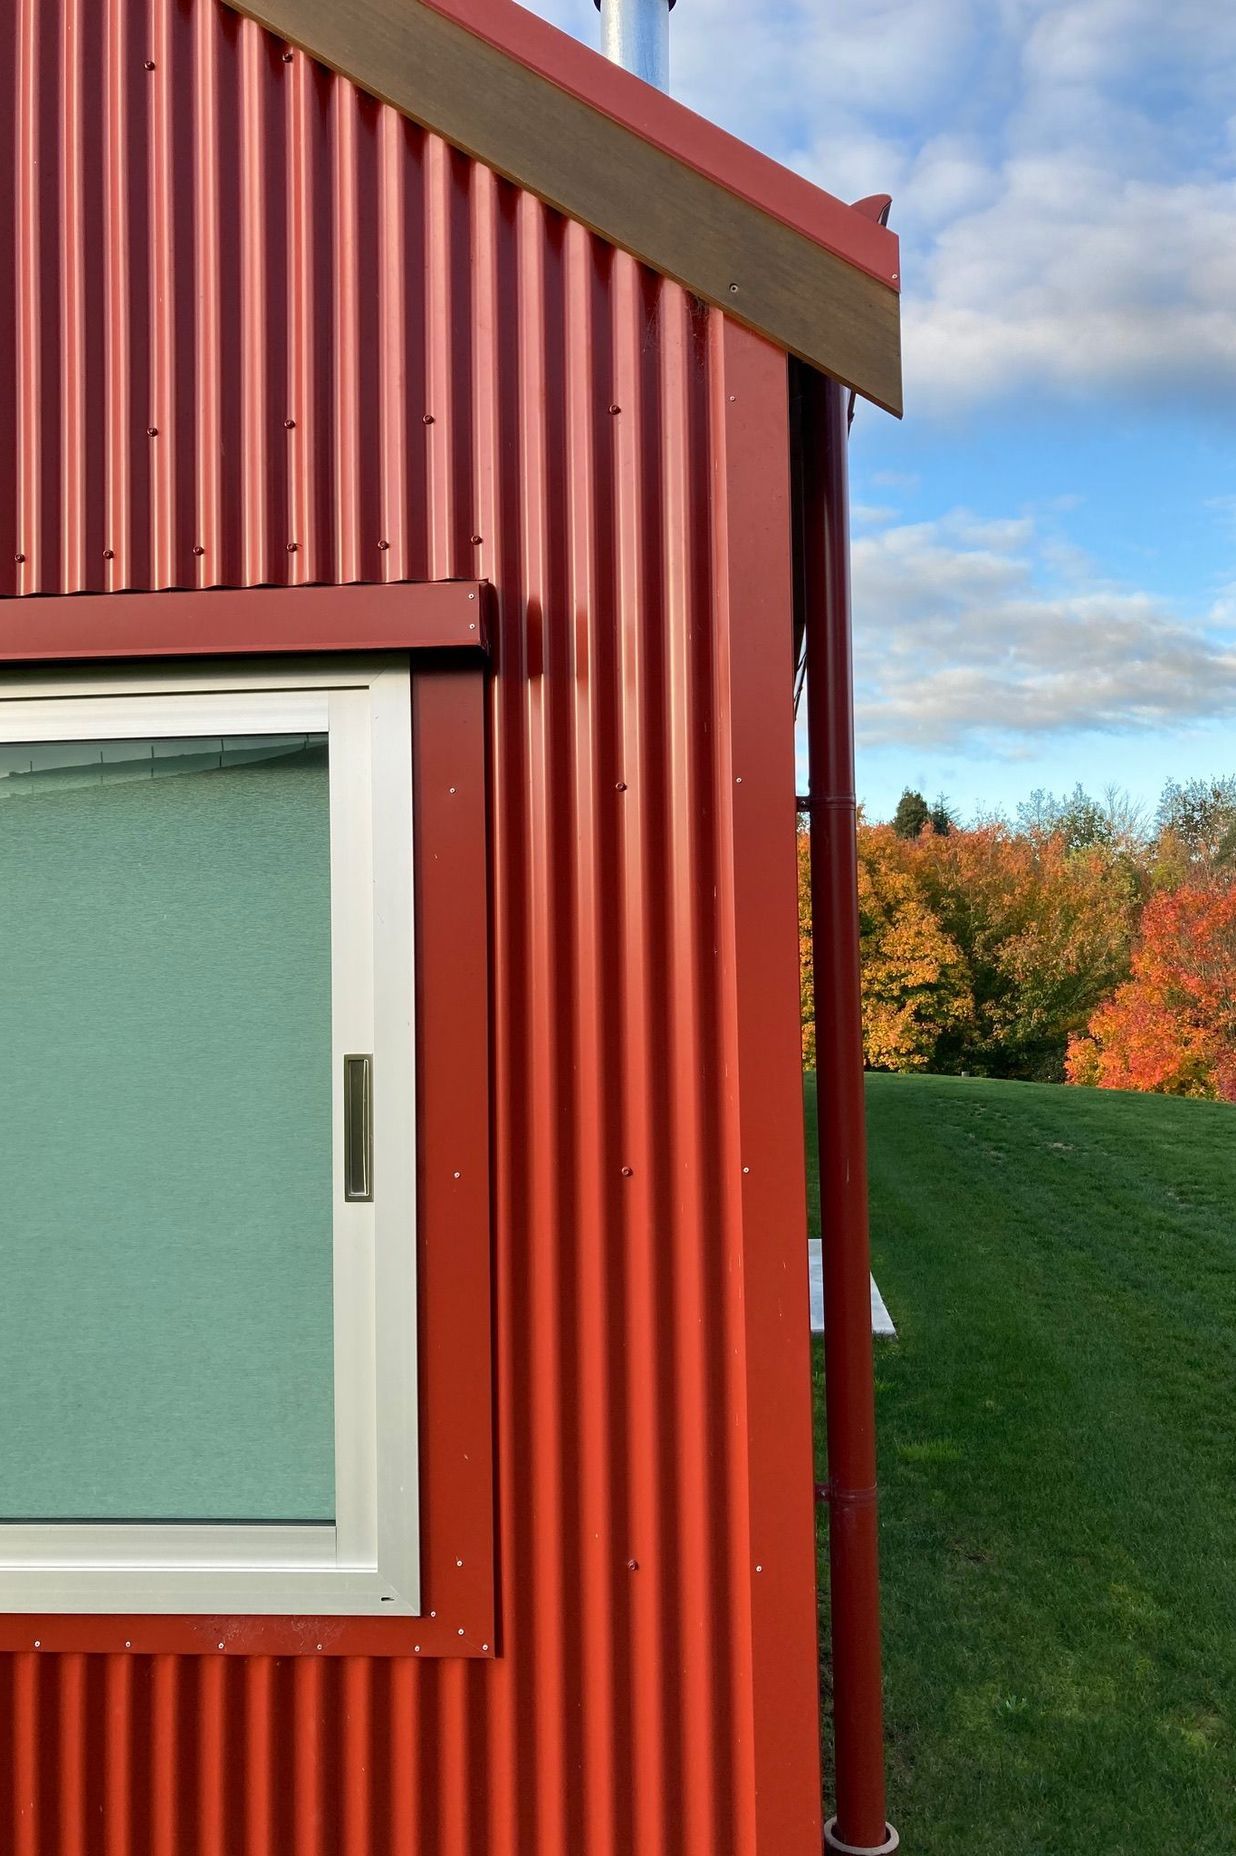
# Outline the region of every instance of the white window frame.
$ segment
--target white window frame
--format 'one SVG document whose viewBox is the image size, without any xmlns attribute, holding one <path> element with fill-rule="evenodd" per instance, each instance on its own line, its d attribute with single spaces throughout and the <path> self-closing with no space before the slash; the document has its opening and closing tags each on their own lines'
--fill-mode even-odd
<svg viewBox="0 0 1236 1856">
<path fill-rule="evenodd" d="M 0 673 L 0 743 L 326 732 L 329 744 L 332 1018 L 335 1466 L 335 1524 L 0 1523 L 0 1613 L 417 1616 L 420 1612 L 416 1279 L 413 840 L 410 660 L 401 654 L 351 659 L 277 660 L 55 674 L 17 670 Z M 373 1198 L 349 1202 L 344 1193 L 343 1058 L 355 1053 L 373 1053 Z"/>
</svg>

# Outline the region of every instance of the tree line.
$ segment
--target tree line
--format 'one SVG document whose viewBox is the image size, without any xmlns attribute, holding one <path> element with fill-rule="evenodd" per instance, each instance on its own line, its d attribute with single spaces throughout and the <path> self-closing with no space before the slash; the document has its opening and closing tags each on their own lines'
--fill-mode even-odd
<svg viewBox="0 0 1236 1856">
<path fill-rule="evenodd" d="M 858 822 L 858 866 L 865 1056 L 870 1069 L 985 1075 L 1236 1100 L 1236 777 L 1168 783 L 1153 814 L 1114 788 L 1097 799 L 1079 786 L 1062 797 L 1039 789 L 1010 816 L 991 812 L 963 825 L 948 802 L 906 790 L 890 823 Z M 809 828 L 799 821 L 799 864 L 804 1062 L 815 1065 L 810 954 L 807 932 Z"/>
</svg>

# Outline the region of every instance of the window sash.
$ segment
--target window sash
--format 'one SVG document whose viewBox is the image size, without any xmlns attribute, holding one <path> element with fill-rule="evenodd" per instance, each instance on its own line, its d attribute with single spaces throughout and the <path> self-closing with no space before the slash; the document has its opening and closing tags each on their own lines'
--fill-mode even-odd
<svg viewBox="0 0 1236 1856">
<path fill-rule="evenodd" d="M 332 1154 L 336 1524 L 84 1523 L 0 1523 L 0 1611 L 418 1615 L 420 1606 L 416 1369 L 414 978 L 410 665 L 406 655 L 321 664 L 207 665 L 142 676 L 112 669 L 65 678 L 21 671 L 0 675 L 0 742 L 326 732 L 329 743 L 333 1121 Z M 347 1201 L 343 1187 L 343 1057 L 356 1050 L 374 1053 L 374 1200 Z"/>
</svg>

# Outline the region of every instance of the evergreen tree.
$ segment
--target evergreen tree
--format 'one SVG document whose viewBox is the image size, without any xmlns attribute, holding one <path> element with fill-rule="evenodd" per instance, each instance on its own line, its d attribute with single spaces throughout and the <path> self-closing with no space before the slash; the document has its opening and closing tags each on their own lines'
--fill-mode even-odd
<svg viewBox="0 0 1236 1856">
<path fill-rule="evenodd" d="M 925 798 L 920 792 L 907 788 L 903 792 L 897 806 L 892 823 L 893 830 L 898 837 L 909 840 L 919 838 L 924 827 L 931 821 L 931 811 Z"/>
</svg>

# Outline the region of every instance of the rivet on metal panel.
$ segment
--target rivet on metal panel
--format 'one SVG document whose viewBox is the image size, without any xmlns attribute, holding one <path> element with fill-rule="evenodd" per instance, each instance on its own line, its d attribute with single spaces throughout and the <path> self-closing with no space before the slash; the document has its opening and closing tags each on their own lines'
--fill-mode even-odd
<svg viewBox="0 0 1236 1856">
<path fill-rule="evenodd" d="M 736 283 L 732 283 L 729 287 L 730 293 L 735 294 L 739 293 L 739 285 Z"/>
<path fill-rule="evenodd" d="M 464 1564 L 463 1558 L 457 1558 L 455 1563 L 457 1568 L 462 1568 Z"/>
<path fill-rule="evenodd" d="M 478 534 L 472 534 L 471 539 L 472 545 L 477 546 L 482 545 L 483 541 L 482 535 Z"/>
<path fill-rule="evenodd" d="M 456 1170 L 453 1174 L 453 1178 L 458 1181 L 461 1177 L 461 1172 Z"/>
<path fill-rule="evenodd" d="M 37 1639 L 34 1642 L 33 1647 L 37 1649 L 41 1648 L 41 1640 Z"/>
<path fill-rule="evenodd" d="M 132 1644 L 131 1640 L 125 1640 L 125 1645 L 123 1646 L 127 1649 L 132 1649 Z"/>
<path fill-rule="evenodd" d="M 437 1614 L 435 1609 L 431 1609 L 428 1615 L 432 1618 L 436 1618 Z"/>
<path fill-rule="evenodd" d="M 419 1654 L 421 1650 L 421 1646 L 418 1644 L 414 1644 L 414 1653 Z"/>
<path fill-rule="evenodd" d="M 286 545 L 287 552 L 292 553 L 298 551 L 298 543 L 294 541 L 289 541 Z"/>
<path fill-rule="evenodd" d="M 465 1631 L 463 1627 L 460 1627 L 457 1632 L 458 1636 L 462 1637 L 465 1635 Z"/>
<path fill-rule="evenodd" d="M 153 72 L 156 68 L 156 63 L 152 60 L 146 60 L 144 67 L 147 72 Z"/>
<path fill-rule="evenodd" d="M 482 1643 L 481 1648 L 483 1652 L 488 1652 L 490 1647 L 488 1643 Z"/>
<path fill-rule="evenodd" d="M 757 1574 L 762 1573 L 763 1569 L 762 1564 L 757 1563 L 755 1566 L 755 1571 Z"/>
<path fill-rule="evenodd" d="M 627 1561 L 627 1569 L 632 1572 L 639 1570 L 639 1563 L 636 1559 L 632 1558 Z"/>
<path fill-rule="evenodd" d="M 743 784 L 743 776 L 736 776 L 735 784 Z"/>
<path fill-rule="evenodd" d="M 217 1646 L 220 1651 L 223 1651 L 225 1648 L 225 1643 L 222 1641 L 220 1641 Z"/>
<path fill-rule="evenodd" d="M 428 426 L 435 423 L 434 415 L 427 413 L 423 416 L 422 423 Z"/>
<path fill-rule="evenodd" d="M 627 789 L 627 783 L 624 781 L 618 781 L 616 784 L 615 790 L 619 792 L 625 792 Z"/>
<path fill-rule="evenodd" d="M 283 52 L 282 57 L 284 63 L 291 63 L 293 60 L 293 53 L 290 49 Z"/>
<path fill-rule="evenodd" d="M 751 1170 L 749 1166 L 744 1166 L 742 1170 L 744 1175 L 749 1175 Z"/>
<path fill-rule="evenodd" d="M 470 632 L 476 632 L 477 628 L 476 623 L 470 623 L 468 628 Z"/>
<path fill-rule="evenodd" d="M 195 556 L 200 557 L 204 555 L 205 549 L 203 545 L 199 544 L 195 544 L 192 551 Z"/>
<path fill-rule="evenodd" d="M 158 437 L 158 428 L 152 425 L 147 428 L 147 435 L 152 438 Z"/>
<path fill-rule="evenodd" d="M 448 790 L 450 795 L 453 796 L 457 794 L 457 789 L 455 786 L 451 786 Z"/>
<path fill-rule="evenodd" d="M 24 564 L 26 560 L 26 556 L 24 552 L 17 552 L 14 557 L 16 564 Z"/>
<path fill-rule="evenodd" d="M 284 419 L 284 428 L 289 431 L 295 429 L 296 423 L 294 418 L 289 417 Z"/>
<path fill-rule="evenodd" d="M 618 415 L 622 410 L 620 405 L 616 403 L 611 403 L 608 408 L 608 412 L 612 415 Z"/>
<path fill-rule="evenodd" d="M 730 394 L 729 399 L 730 403 L 735 403 L 737 396 L 734 394 Z"/>
<path fill-rule="evenodd" d="M 621 1169 L 622 1177 L 629 1178 L 633 1176 L 633 1168 L 628 1166 Z"/>
<path fill-rule="evenodd" d="M 323 1648 L 322 1642 L 316 1645 L 316 1650 L 320 1652 Z"/>
<path fill-rule="evenodd" d="M 114 559 L 114 550 L 110 548 L 106 548 L 103 552 L 103 558 L 106 560 L 110 560 Z"/>
<path fill-rule="evenodd" d="M 474 601 L 476 598 L 476 594 L 473 592 L 469 592 L 467 596 L 469 601 Z"/>
<path fill-rule="evenodd" d="M 378 547 L 380 551 L 385 551 L 389 550 L 390 544 L 388 540 L 384 539 L 380 539 L 378 543 Z"/>
</svg>

